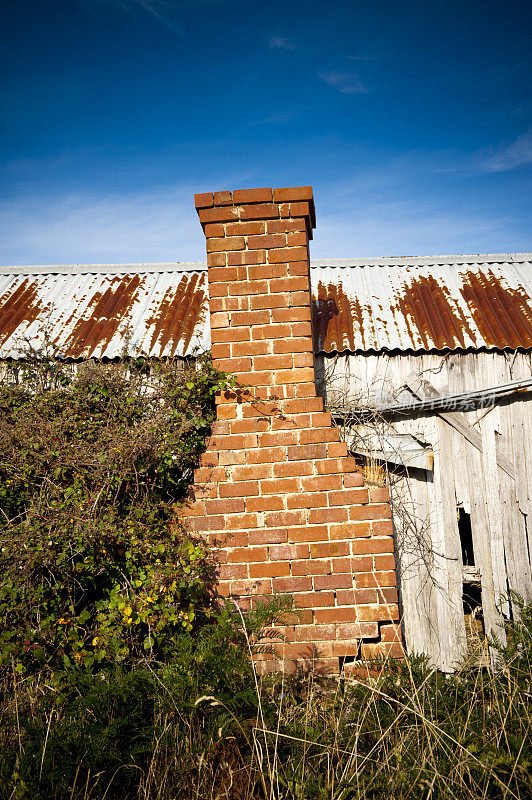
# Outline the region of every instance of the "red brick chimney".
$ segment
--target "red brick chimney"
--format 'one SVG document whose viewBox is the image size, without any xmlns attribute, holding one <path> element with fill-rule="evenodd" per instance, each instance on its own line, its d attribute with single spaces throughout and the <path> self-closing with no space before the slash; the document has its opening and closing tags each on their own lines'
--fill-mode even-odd
<svg viewBox="0 0 532 800">
<path fill-rule="evenodd" d="M 225 191 L 195 195 L 195 204 L 206 236 L 213 360 L 217 368 L 234 374 L 240 388 L 217 398 L 217 419 L 199 469 L 195 470 L 194 499 L 184 511 L 190 530 L 200 533 L 217 549 L 220 594 L 235 596 L 241 605 L 253 603 L 255 597 L 289 591 L 302 612 L 299 621 L 283 628 L 287 642 L 277 648 L 282 664 L 263 664 L 263 668 L 290 668 L 300 659 L 326 670 L 337 672 L 342 663 L 386 653 L 400 657 L 402 650 L 398 613 L 390 505 L 386 489 L 365 487 L 362 475 L 316 393 L 312 339 L 308 247 L 315 221 L 312 187 Z"/>
</svg>

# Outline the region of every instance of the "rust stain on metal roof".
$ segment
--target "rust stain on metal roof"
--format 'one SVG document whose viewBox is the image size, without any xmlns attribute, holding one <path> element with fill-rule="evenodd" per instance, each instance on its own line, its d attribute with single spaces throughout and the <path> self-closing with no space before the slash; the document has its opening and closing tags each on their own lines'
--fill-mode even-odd
<svg viewBox="0 0 532 800">
<path fill-rule="evenodd" d="M 365 347 L 365 322 L 371 319 L 371 306 L 363 308 L 358 299 L 349 297 L 344 291 L 341 283 L 336 284 L 330 283 L 326 286 L 320 281 L 317 287 L 317 292 L 312 294 L 313 331 L 316 351 L 323 350 L 327 351 L 355 349 L 354 332 L 355 325 L 362 339 L 362 346 Z"/>
<path fill-rule="evenodd" d="M 515 289 L 503 286 L 501 280 L 495 277 L 491 271 L 481 273 L 470 271 L 465 273 L 462 294 L 469 308 L 478 329 L 488 345 L 516 348 L 532 346 L 532 320 L 531 299 L 522 286 Z"/>
<path fill-rule="evenodd" d="M 162 353 L 170 343 L 169 351 L 172 356 L 175 352 L 177 345 L 181 344 L 185 351 L 188 348 L 195 328 L 198 324 L 205 322 L 206 304 L 205 275 L 196 273 L 191 275 L 183 275 L 178 285 L 167 289 L 156 314 L 146 320 L 147 325 L 154 325 L 154 330 L 151 337 L 150 346 L 151 351 L 157 343 Z"/>
<path fill-rule="evenodd" d="M 0 300 L 0 345 L 10 338 L 22 323 L 28 325 L 35 321 L 44 308 L 38 297 L 37 286 L 26 278 Z"/>
<path fill-rule="evenodd" d="M 447 348 L 466 347 L 465 333 L 474 341 L 475 335 L 471 329 L 465 316 L 457 305 L 453 304 L 449 291 L 432 276 L 420 276 L 409 279 L 405 285 L 403 293 L 396 297 L 396 303 L 391 308 L 393 316 L 399 311 L 414 342 L 418 336 L 426 349 L 435 348 L 440 349 Z"/>
<path fill-rule="evenodd" d="M 132 276 L 126 275 L 113 278 L 104 293 L 96 292 L 90 300 L 87 309 L 92 315 L 87 319 L 80 319 L 76 324 L 66 344 L 66 352 L 69 357 L 78 358 L 82 356 L 89 356 L 98 347 L 108 345 L 118 330 L 121 323 L 126 317 L 136 298 L 138 289 L 142 284 L 144 279 L 137 274 Z"/>
</svg>

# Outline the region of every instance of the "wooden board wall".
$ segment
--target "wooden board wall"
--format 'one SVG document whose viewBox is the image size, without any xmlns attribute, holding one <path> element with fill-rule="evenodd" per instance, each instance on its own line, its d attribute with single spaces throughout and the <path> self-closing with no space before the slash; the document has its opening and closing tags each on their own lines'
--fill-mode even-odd
<svg viewBox="0 0 532 800">
<path fill-rule="evenodd" d="M 532 462 L 530 448 L 532 440 L 532 392 L 517 397 L 501 399 L 493 407 L 464 412 L 464 416 L 481 436 L 481 452 L 456 429 L 434 412 L 394 421 L 393 428 L 398 433 L 409 433 L 432 445 L 434 456 L 433 470 L 410 469 L 407 475 L 393 480 L 394 517 L 405 641 L 410 652 L 426 653 L 433 664 L 451 671 L 466 654 L 466 635 L 462 597 L 462 558 L 457 513 L 459 505 L 470 516 L 476 567 L 481 573 L 482 609 L 486 632 L 505 642 L 503 622 L 519 610 L 508 601 L 509 591 L 515 591 L 527 602 L 532 602 L 531 545 Z M 388 398 L 391 403 L 413 396 L 401 389 L 410 374 L 422 374 L 441 395 L 476 390 L 532 376 L 531 353 L 474 352 L 470 353 L 338 355 L 324 358 L 318 372 L 323 371 L 328 404 L 349 406 Z M 515 480 L 497 465 L 503 454 L 514 468 Z"/>
</svg>

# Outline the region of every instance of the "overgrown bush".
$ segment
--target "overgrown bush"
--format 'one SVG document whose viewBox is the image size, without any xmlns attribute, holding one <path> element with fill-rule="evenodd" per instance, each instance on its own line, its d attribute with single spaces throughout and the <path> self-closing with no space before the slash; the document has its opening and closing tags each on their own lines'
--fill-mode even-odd
<svg viewBox="0 0 532 800">
<path fill-rule="evenodd" d="M 122 365 L 84 364 L 71 379 L 65 371 L 53 374 L 55 387 L 49 388 L 36 367 L 21 385 L 0 386 L 0 535 L 0 669 L 28 676 L 38 674 L 61 685 L 74 666 L 90 669 L 97 665 L 159 660 L 171 652 L 177 634 L 195 629 L 201 617 L 211 614 L 208 558 L 204 548 L 184 535 L 174 520 L 174 503 L 183 497 L 214 415 L 213 394 L 227 383 L 225 377 L 216 371 L 206 356 L 188 370 L 169 364 L 137 361 Z"/>
<path fill-rule="evenodd" d="M 532 608 L 521 607 L 521 616 L 511 627 L 497 670 L 466 664 L 455 675 L 443 675 L 419 659 L 379 662 L 360 668 L 360 677 L 325 678 L 313 675 L 258 677 L 250 654 L 264 646 L 265 632 L 290 606 L 290 600 L 273 597 L 246 615 L 214 598 L 208 553 L 175 525 L 174 505 L 184 494 L 213 417 L 213 394 L 227 382 L 204 357 L 195 369 L 177 370 L 170 364 L 148 365 L 141 361 L 122 366 L 87 365 L 72 379 L 56 364 L 31 363 L 22 386 L 0 386 L 0 572 L 0 800 L 383 800 L 488 800 L 532 798 L 531 698 L 532 694 Z"/>
</svg>

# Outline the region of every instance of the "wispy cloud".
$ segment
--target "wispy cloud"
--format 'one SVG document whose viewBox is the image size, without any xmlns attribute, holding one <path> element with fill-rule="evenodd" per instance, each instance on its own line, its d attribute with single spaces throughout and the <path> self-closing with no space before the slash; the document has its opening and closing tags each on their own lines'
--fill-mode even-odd
<svg viewBox="0 0 532 800">
<path fill-rule="evenodd" d="M 204 259 L 205 246 L 204 239 L 193 205 L 193 192 L 198 188 L 184 185 L 176 187 L 164 187 L 148 192 L 133 194 L 109 193 L 97 196 L 87 193 L 72 193 L 59 196 L 33 195 L 3 202 L 0 206 L 0 264 L 32 264 L 150 262 Z"/>
<path fill-rule="evenodd" d="M 363 84 L 355 73 L 337 71 L 318 72 L 318 77 L 333 88 L 344 94 L 353 94 L 366 93 L 370 90 Z"/>
<path fill-rule="evenodd" d="M 513 141 L 487 151 L 483 151 L 480 156 L 480 166 L 483 171 L 490 172 L 502 172 L 532 164 L 532 128 L 519 136 Z"/>
<path fill-rule="evenodd" d="M 269 41 L 270 48 L 275 49 L 281 49 L 289 51 L 296 49 L 295 45 L 292 41 L 285 37 L 276 36 L 272 36 Z"/>
</svg>

